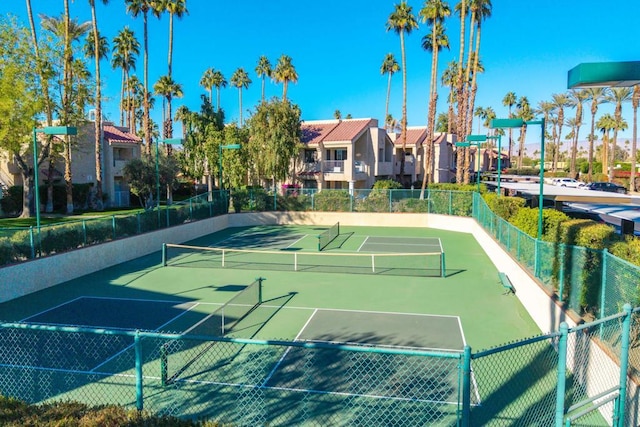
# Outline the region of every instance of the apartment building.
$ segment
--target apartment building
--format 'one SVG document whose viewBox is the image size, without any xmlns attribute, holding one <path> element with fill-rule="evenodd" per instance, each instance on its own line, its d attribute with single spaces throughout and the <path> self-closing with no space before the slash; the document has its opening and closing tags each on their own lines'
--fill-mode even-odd
<svg viewBox="0 0 640 427">
<path fill-rule="evenodd" d="M 127 128 L 116 126 L 110 122 L 103 122 L 101 135 L 102 145 L 102 175 L 103 192 L 107 197 L 107 206 L 120 207 L 129 206 L 129 188 L 123 175 L 123 168 L 127 161 L 140 157 L 142 140 L 138 137 L 129 133 Z M 72 149 L 72 165 L 71 169 L 74 183 L 95 183 L 95 122 L 89 121 L 78 127 L 78 133 L 76 141 Z M 19 169 L 6 153 L 0 157 L 0 186 L 7 187 L 23 184 L 22 177 Z M 51 178 L 57 183 L 63 182 L 64 176 L 64 160 L 59 156 L 54 162 L 54 171 Z M 39 169 L 39 182 L 44 184 L 49 178 L 49 162 L 44 162 Z"/>
</svg>

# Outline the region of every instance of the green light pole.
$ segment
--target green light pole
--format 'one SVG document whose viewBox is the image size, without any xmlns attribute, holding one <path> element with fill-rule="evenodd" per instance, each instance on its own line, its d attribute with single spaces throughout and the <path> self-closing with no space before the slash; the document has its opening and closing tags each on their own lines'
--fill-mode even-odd
<svg viewBox="0 0 640 427">
<path fill-rule="evenodd" d="M 39 234 L 40 230 L 40 211 L 39 188 L 38 154 L 37 134 L 40 133 L 47 135 L 77 135 L 77 127 L 61 126 L 52 126 L 48 127 L 40 128 L 33 127 L 33 159 L 35 202 L 36 220 L 36 224 Z"/>
<path fill-rule="evenodd" d="M 544 178 L 544 161 L 545 135 L 545 123 L 544 119 L 539 120 L 525 121 L 520 118 L 512 118 L 510 119 L 493 119 L 490 123 L 490 128 L 494 129 L 513 128 L 519 128 L 526 124 L 527 125 L 541 125 L 541 144 L 539 190 L 539 196 L 538 205 L 539 209 L 537 239 L 542 240 L 543 224 L 543 200 Z"/>
<path fill-rule="evenodd" d="M 241 144 L 225 144 L 227 145 L 220 144 L 219 147 L 219 187 L 220 195 L 225 201 L 225 208 L 228 209 L 226 201 L 227 200 L 223 193 L 224 189 L 223 180 L 223 165 L 222 158 L 223 150 L 237 150 L 241 148 Z"/>
<path fill-rule="evenodd" d="M 502 155 L 501 148 L 501 135 L 496 135 L 498 136 L 487 136 L 487 139 L 497 139 L 498 141 L 497 147 L 498 149 L 498 158 L 497 163 L 498 179 L 497 192 L 498 196 L 501 196 L 501 172 L 502 166 L 501 159 Z"/>
</svg>

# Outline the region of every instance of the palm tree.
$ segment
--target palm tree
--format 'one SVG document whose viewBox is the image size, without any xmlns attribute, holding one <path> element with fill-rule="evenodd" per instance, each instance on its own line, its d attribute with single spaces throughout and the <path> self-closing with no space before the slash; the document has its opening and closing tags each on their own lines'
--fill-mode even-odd
<svg viewBox="0 0 640 427">
<path fill-rule="evenodd" d="M 263 103 L 265 100 L 265 82 L 266 78 L 271 78 L 273 74 L 273 70 L 271 64 L 269 60 L 266 56 L 261 56 L 255 69 L 256 74 L 262 80 L 261 85 L 261 99 Z"/>
<path fill-rule="evenodd" d="M 168 72 L 167 74 L 170 78 L 172 75 L 172 62 L 174 26 L 173 24 L 174 16 L 180 19 L 186 14 L 188 14 L 188 11 L 186 7 L 186 0 L 165 0 L 165 3 L 156 8 L 162 10 L 163 6 L 165 10 L 169 13 L 169 35 L 168 58 Z"/>
<path fill-rule="evenodd" d="M 466 136 L 465 123 L 465 102 L 463 97 L 464 87 L 467 81 L 463 80 L 464 64 L 465 32 L 467 0 L 461 0 L 455 7 L 459 14 L 460 18 L 459 54 L 456 82 L 456 98 L 458 105 L 458 113 L 456 131 L 459 140 L 463 140 Z M 469 151 L 459 147 L 456 151 L 457 155 L 456 166 L 456 182 L 462 183 L 464 175 L 464 152 Z"/>
<path fill-rule="evenodd" d="M 112 61 L 112 68 L 121 68 L 122 72 L 121 92 L 120 113 L 121 111 L 120 126 L 124 125 L 124 114 L 127 110 L 124 105 L 125 89 L 128 85 L 129 72 L 136 69 L 136 58 L 140 51 L 140 43 L 136 38 L 134 32 L 125 26 L 113 39 L 113 51 L 114 55 Z"/>
<path fill-rule="evenodd" d="M 635 85 L 633 88 L 632 98 L 631 99 L 632 103 L 633 115 L 633 137 L 631 151 L 631 160 L 630 183 L 630 191 L 635 193 L 636 189 L 635 181 L 636 169 L 637 139 L 637 113 L 638 107 L 640 103 L 640 85 Z"/>
<path fill-rule="evenodd" d="M 149 109 L 148 72 L 148 13 L 150 10 L 155 12 L 153 0 L 125 0 L 127 13 L 131 13 L 135 19 L 142 14 L 143 22 L 143 44 L 144 48 L 143 90 L 143 129 L 146 146 L 146 154 L 151 157 L 151 128 L 149 114 Z"/>
<path fill-rule="evenodd" d="M 533 119 L 534 115 L 527 97 L 522 95 L 518 100 L 516 104 L 516 108 L 515 116 L 522 119 L 525 122 Z M 525 123 L 521 128 L 519 145 L 518 156 L 517 168 L 521 169 L 523 164 L 524 150 L 524 144 L 526 140 L 526 132 L 527 128 Z M 542 159 L 541 167 L 544 167 L 544 159 Z"/>
<path fill-rule="evenodd" d="M 223 88 L 227 87 L 228 82 L 222 73 L 222 72 L 218 71 L 214 71 L 213 78 L 213 86 L 216 87 L 217 93 L 217 106 L 216 110 L 220 112 L 220 89 Z"/>
<path fill-rule="evenodd" d="M 597 122 L 596 125 L 602 134 L 602 160 L 601 158 L 602 166 L 602 173 L 607 173 L 607 169 L 609 162 L 610 149 L 609 148 L 609 141 L 610 143 L 609 133 L 615 126 L 615 119 L 612 115 L 607 113 L 600 117 Z"/>
<path fill-rule="evenodd" d="M 565 120 L 564 115 L 564 108 L 569 105 L 569 99 L 568 95 L 564 93 L 558 94 L 552 94 L 552 103 L 557 112 L 558 124 L 558 136 L 556 142 L 559 148 L 560 145 L 560 140 L 562 137 L 562 128 Z M 559 153 L 559 149 L 554 152 L 553 165 L 553 171 L 555 172 L 557 168 L 558 157 Z"/>
<path fill-rule="evenodd" d="M 618 88 L 611 88 L 609 96 L 607 99 L 608 102 L 615 103 L 614 120 L 611 162 L 609 175 L 611 180 L 613 177 L 613 170 L 617 146 L 617 138 L 619 130 L 623 130 L 627 128 L 626 122 L 622 118 L 622 103 L 631 100 L 632 92 L 630 88 L 626 87 L 622 87 Z"/>
<path fill-rule="evenodd" d="M 578 176 L 576 168 L 577 155 L 579 135 L 579 131 L 582 124 L 583 116 L 583 103 L 588 99 L 589 95 L 588 91 L 584 90 L 573 90 L 569 92 L 569 105 L 576 108 L 574 136 L 571 149 L 571 153 L 570 174 L 575 180 Z"/>
<path fill-rule="evenodd" d="M 545 127 L 542 131 L 546 136 L 547 131 L 546 127 L 551 124 L 553 128 L 554 136 L 550 139 L 553 141 L 555 140 L 555 126 L 557 125 L 557 121 L 554 116 L 552 120 L 550 119 L 554 110 L 554 106 L 551 102 L 545 101 L 540 101 L 537 107 L 534 111 L 534 115 L 542 115 L 544 119 Z M 554 141 L 551 146 L 555 146 L 555 142 Z"/>
<path fill-rule="evenodd" d="M 164 138 L 173 138 L 172 113 L 172 99 L 176 97 L 179 98 L 183 96 L 182 86 L 176 82 L 169 76 L 165 75 L 160 77 L 153 87 L 155 94 L 162 96 L 166 99 L 167 108 L 166 113 L 163 111 L 164 120 L 163 125 L 163 131 L 162 133 Z"/>
<path fill-rule="evenodd" d="M 399 71 L 400 67 L 392 53 L 388 53 L 385 57 L 381 66 L 380 71 L 380 75 L 388 74 L 388 79 L 387 90 L 385 112 L 385 123 L 389 113 L 389 106 L 391 85 L 391 81 L 392 75 Z"/>
<path fill-rule="evenodd" d="M 137 134 L 137 128 L 136 124 L 138 115 L 137 113 L 144 103 L 143 94 L 143 85 L 135 74 L 129 77 L 128 77 L 125 89 L 127 94 L 123 101 L 127 114 L 127 125 L 131 134 Z M 153 99 L 149 100 L 153 102 Z"/>
<path fill-rule="evenodd" d="M 241 127 L 243 126 L 242 115 L 242 88 L 248 88 L 252 82 L 247 72 L 242 68 L 238 68 L 233 74 L 230 80 L 232 85 L 239 89 L 239 123 Z"/>
<path fill-rule="evenodd" d="M 211 67 L 204 71 L 202 78 L 201 76 L 200 85 L 206 89 L 209 94 L 209 103 L 212 103 L 212 92 L 214 85 L 214 69 Z"/>
<path fill-rule="evenodd" d="M 96 82 L 95 115 L 94 127 L 95 135 L 96 191 L 96 198 L 100 210 L 102 207 L 102 197 L 101 142 L 102 116 L 101 81 L 100 66 L 100 60 L 106 58 L 106 49 L 101 49 L 101 37 L 99 36 L 96 11 L 95 4 L 95 0 L 89 0 L 92 15 L 93 37 L 93 52 L 95 63 L 95 78 Z M 101 0 L 104 5 L 108 4 L 109 0 Z M 107 43 L 105 38 L 104 43 Z M 102 48 L 106 47 L 103 44 Z"/>
<path fill-rule="evenodd" d="M 448 102 L 447 125 L 447 133 L 457 133 L 454 121 L 454 111 L 455 95 L 456 77 L 457 63 L 454 61 L 449 61 L 447 68 L 443 72 L 441 79 L 441 84 L 449 88 Z"/>
<path fill-rule="evenodd" d="M 508 107 L 508 115 L 510 119 L 512 116 L 512 108 L 516 103 L 517 99 L 515 93 L 511 91 L 506 94 L 502 100 L 502 104 Z M 512 137 L 513 129 L 509 128 L 508 154 L 510 159 L 512 155 L 512 144 L 513 146 Z"/>
<path fill-rule="evenodd" d="M 289 82 L 297 83 L 298 79 L 298 75 L 292 63 L 292 58 L 286 55 L 281 55 L 275 68 L 273 75 L 276 81 L 283 83 L 283 101 L 287 101 L 287 91 Z"/>
<path fill-rule="evenodd" d="M 405 40 L 405 34 L 410 34 L 412 30 L 418 27 L 416 19 L 412 12 L 412 7 L 407 4 L 406 0 L 402 0 L 401 3 L 394 6 L 394 10 L 389 16 L 386 25 L 386 31 L 392 30 L 400 36 L 401 52 L 401 67 L 403 79 L 403 97 L 401 127 L 402 127 L 400 140 L 402 145 L 402 154 L 400 157 L 400 168 L 399 175 L 402 180 L 404 173 L 406 143 L 407 123 L 407 82 Z"/>
<path fill-rule="evenodd" d="M 425 188 L 427 184 L 433 180 L 433 144 L 436 114 L 436 108 L 438 95 L 437 88 L 438 52 L 444 48 L 449 49 L 449 41 L 444 29 L 444 21 L 452 13 L 447 3 L 442 0 L 427 0 L 423 8 L 420 10 L 419 15 L 425 23 L 431 26 L 432 31 L 422 39 L 422 48 L 432 52 L 429 104 L 427 126 L 426 144 L 424 156 L 424 171 L 420 197 L 423 198 Z"/>
<path fill-rule="evenodd" d="M 586 89 L 588 98 L 587 99 L 591 101 L 590 113 L 591 111 L 591 129 L 589 137 L 588 169 L 588 175 L 587 180 L 591 183 L 593 172 L 594 150 L 594 140 L 596 139 L 595 128 L 596 124 L 595 120 L 595 116 L 598 110 L 598 106 L 604 99 L 606 94 L 606 90 L 600 87 L 598 88 L 592 88 Z"/>
</svg>

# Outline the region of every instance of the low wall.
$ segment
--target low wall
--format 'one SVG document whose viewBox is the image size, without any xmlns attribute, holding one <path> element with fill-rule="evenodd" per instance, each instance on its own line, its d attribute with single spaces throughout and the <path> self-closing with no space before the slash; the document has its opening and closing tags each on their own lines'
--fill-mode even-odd
<svg viewBox="0 0 640 427">
<path fill-rule="evenodd" d="M 227 228 L 229 215 L 225 215 L 130 237 L 87 247 L 76 250 L 37 259 L 18 264 L 0 268 L 0 303 L 4 302 L 89 274 L 160 250 L 163 242 L 180 243 Z"/>
</svg>

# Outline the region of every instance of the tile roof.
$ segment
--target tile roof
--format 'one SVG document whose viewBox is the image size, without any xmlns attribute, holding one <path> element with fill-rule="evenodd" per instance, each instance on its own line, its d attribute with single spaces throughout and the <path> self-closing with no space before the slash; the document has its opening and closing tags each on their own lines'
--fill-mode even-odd
<svg viewBox="0 0 640 427">
<path fill-rule="evenodd" d="M 336 141 L 352 141 L 358 137 L 364 130 L 373 127 L 377 127 L 377 121 L 374 119 L 348 119 L 344 120 L 310 121 L 302 124 L 302 142 L 308 145 L 315 145 L 321 142 Z"/>
<path fill-rule="evenodd" d="M 126 128 L 122 127 L 118 127 L 108 124 L 104 124 L 103 129 L 104 139 L 111 143 L 124 143 L 137 144 L 143 140 L 137 136 L 127 132 Z"/>
<path fill-rule="evenodd" d="M 413 146 L 418 146 L 422 144 L 426 137 L 426 127 L 407 127 L 406 145 Z M 396 139 L 397 142 L 400 139 Z"/>
</svg>

